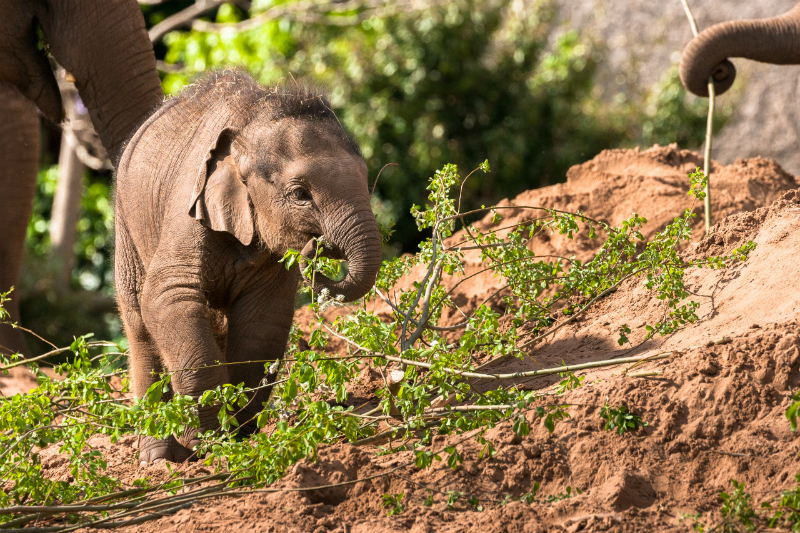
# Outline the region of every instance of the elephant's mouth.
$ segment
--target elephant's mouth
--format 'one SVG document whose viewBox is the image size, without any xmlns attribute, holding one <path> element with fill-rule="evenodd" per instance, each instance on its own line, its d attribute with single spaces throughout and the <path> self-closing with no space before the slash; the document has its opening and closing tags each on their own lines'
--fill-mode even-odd
<svg viewBox="0 0 800 533">
<path fill-rule="evenodd" d="M 317 251 L 321 246 L 322 249 L 321 256 L 333 259 L 341 260 L 345 258 L 344 254 L 341 249 L 329 241 L 321 234 L 317 235 L 313 235 L 301 251 L 302 255 L 308 258 L 316 257 Z M 319 243 L 321 238 L 323 240 L 324 244 Z"/>
</svg>

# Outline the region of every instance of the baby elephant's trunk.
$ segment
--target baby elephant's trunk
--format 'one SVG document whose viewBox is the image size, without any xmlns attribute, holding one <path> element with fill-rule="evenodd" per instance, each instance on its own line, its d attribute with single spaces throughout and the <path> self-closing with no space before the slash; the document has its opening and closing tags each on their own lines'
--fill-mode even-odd
<svg viewBox="0 0 800 533">
<path fill-rule="evenodd" d="M 344 301 L 353 301 L 363 296 L 373 287 L 381 265 L 381 241 L 377 223 L 370 208 L 351 211 L 328 224 L 324 237 L 335 249 L 331 255 L 344 258 L 348 263 L 348 271 L 346 277 L 340 281 L 333 281 L 317 273 L 314 280 L 315 293 L 327 288 L 332 299 L 342 294 Z M 304 250 L 305 255 L 313 255 L 313 247 L 307 246 Z"/>
</svg>

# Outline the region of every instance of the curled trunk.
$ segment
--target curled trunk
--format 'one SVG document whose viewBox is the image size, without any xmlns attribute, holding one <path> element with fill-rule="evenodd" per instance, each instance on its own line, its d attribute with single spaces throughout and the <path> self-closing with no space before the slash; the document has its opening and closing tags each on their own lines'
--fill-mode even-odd
<svg viewBox="0 0 800 533">
<path fill-rule="evenodd" d="M 348 263 L 348 271 L 346 277 L 340 281 L 334 281 L 317 274 L 314 281 L 314 286 L 316 293 L 327 288 L 332 298 L 342 294 L 345 301 L 353 301 L 363 296 L 373 287 L 381 265 L 381 241 L 377 223 L 370 209 L 352 211 L 343 217 L 337 217 L 326 228 L 325 237 L 335 248 L 329 256 L 344 258 Z M 303 253 L 309 254 L 311 247 L 307 246 Z"/>
<path fill-rule="evenodd" d="M 778 64 L 800 64 L 800 3 L 783 15 L 771 18 L 755 20 L 731 21 L 715 25 L 699 33 L 686 47 L 683 52 L 680 65 L 680 77 L 685 87 L 697 96 L 707 97 L 709 76 L 713 77 L 716 94 L 722 94 L 732 86 L 736 73 L 735 66 L 727 59 L 731 57 L 741 57 L 767 63 Z"/>
</svg>

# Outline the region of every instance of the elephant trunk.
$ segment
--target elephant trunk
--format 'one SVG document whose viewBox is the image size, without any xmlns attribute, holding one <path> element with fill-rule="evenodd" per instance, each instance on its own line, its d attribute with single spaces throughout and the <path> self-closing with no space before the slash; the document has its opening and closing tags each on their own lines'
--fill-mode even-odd
<svg viewBox="0 0 800 533">
<path fill-rule="evenodd" d="M 333 281 L 317 273 L 314 282 L 314 288 L 317 293 L 326 288 L 332 298 L 342 294 L 345 301 L 353 301 L 363 296 L 373 287 L 381 265 L 381 239 L 376 220 L 371 208 L 359 210 L 353 210 L 343 217 L 337 217 L 335 223 L 328 225 L 325 232 L 325 238 L 335 249 L 331 255 L 345 259 L 348 263 L 348 271 L 345 278 L 340 281 Z"/>
<path fill-rule="evenodd" d="M 780 16 L 757 20 L 731 21 L 715 25 L 701 32 L 687 45 L 682 54 L 680 66 L 680 75 L 682 82 L 687 89 L 698 96 L 707 97 L 709 76 L 713 77 L 716 94 L 722 94 L 733 85 L 736 73 L 734 66 L 727 58 L 732 57 L 741 57 L 772 64 L 800 64 L 800 3 L 790 11 Z"/>
<path fill-rule="evenodd" d="M 115 167 L 121 156 L 125 142 L 164 99 L 156 66 L 156 58 L 146 30 L 143 15 L 136 0 L 47 0 L 38 16 L 54 57 L 75 79 L 80 96 L 87 109 L 98 134 Z"/>
</svg>

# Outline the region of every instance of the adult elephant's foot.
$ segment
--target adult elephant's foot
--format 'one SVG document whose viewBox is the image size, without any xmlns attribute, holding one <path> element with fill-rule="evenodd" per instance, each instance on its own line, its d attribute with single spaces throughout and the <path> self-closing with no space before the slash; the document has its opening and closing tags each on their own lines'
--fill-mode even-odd
<svg viewBox="0 0 800 533">
<path fill-rule="evenodd" d="M 159 439 L 149 436 L 141 436 L 139 442 L 139 459 L 142 466 L 162 460 L 178 463 L 184 462 L 187 460 L 196 460 L 196 454 L 192 449 L 185 446 L 172 436 L 165 439 Z"/>
</svg>

